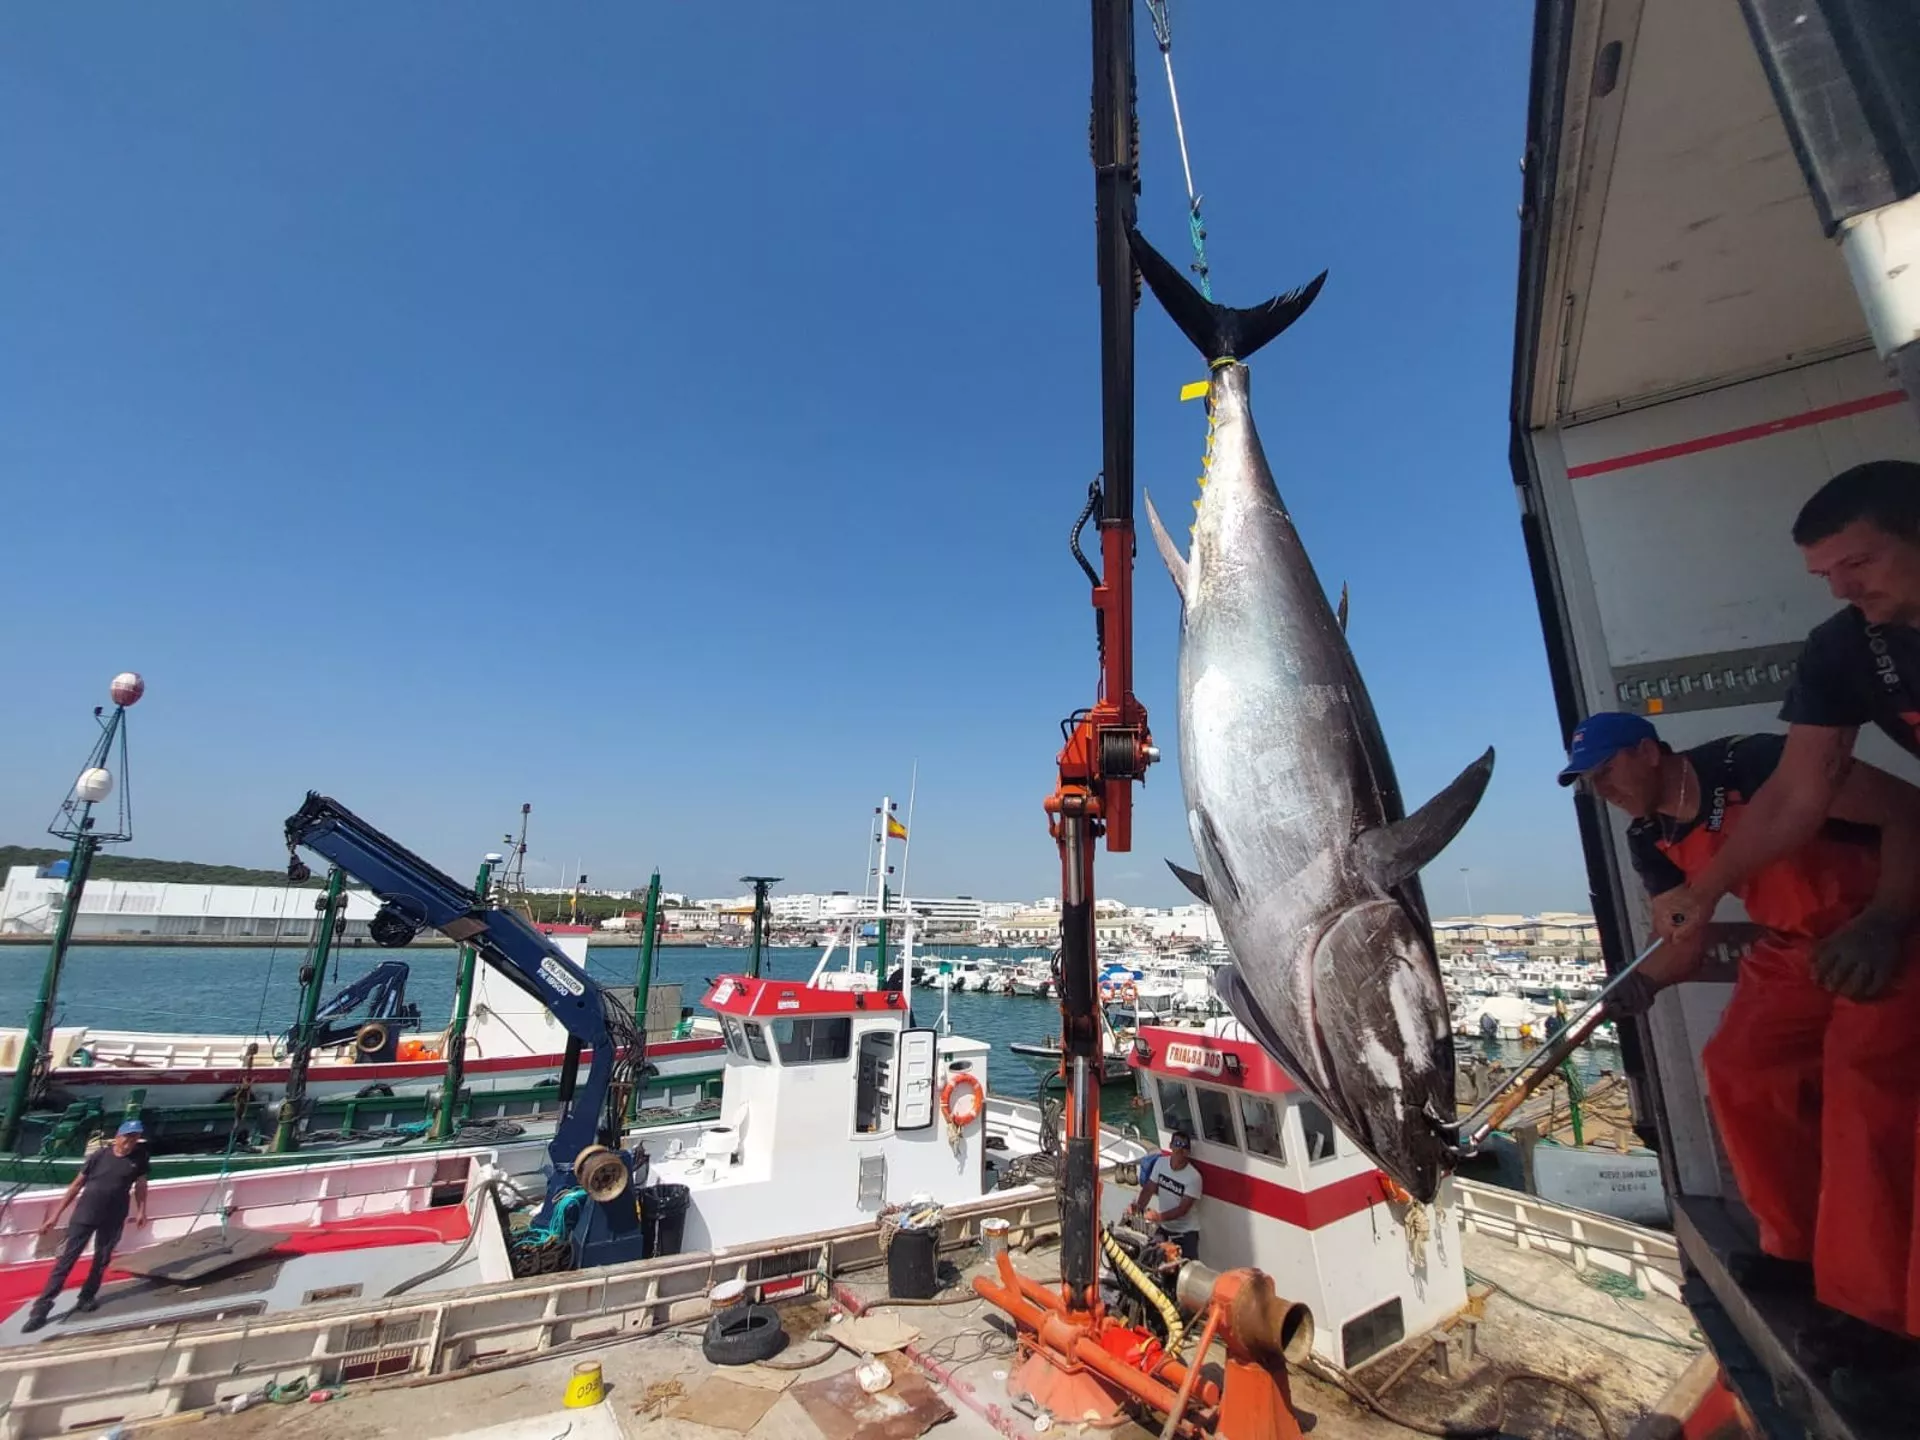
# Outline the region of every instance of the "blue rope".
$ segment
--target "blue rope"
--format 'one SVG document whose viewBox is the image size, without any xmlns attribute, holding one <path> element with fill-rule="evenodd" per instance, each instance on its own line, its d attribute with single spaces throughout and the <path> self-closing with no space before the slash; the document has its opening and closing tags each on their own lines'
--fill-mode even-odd
<svg viewBox="0 0 1920 1440">
<path fill-rule="evenodd" d="M 1198 286 L 1204 298 L 1211 301 L 1210 270 L 1205 251 L 1206 230 L 1202 219 L 1200 198 L 1196 195 L 1191 202 L 1189 227 L 1191 242 L 1195 257 L 1192 267 L 1198 278 Z"/>
</svg>

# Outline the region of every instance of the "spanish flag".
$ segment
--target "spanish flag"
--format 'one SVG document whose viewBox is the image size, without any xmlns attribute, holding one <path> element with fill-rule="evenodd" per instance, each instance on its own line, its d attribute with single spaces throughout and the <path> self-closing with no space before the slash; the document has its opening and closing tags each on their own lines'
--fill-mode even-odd
<svg viewBox="0 0 1920 1440">
<path fill-rule="evenodd" d="M 890 814 L 886 818 L 886 838 L 905 841 L 908 837 L 908 832 L 905 826 Z"/>
</svg>

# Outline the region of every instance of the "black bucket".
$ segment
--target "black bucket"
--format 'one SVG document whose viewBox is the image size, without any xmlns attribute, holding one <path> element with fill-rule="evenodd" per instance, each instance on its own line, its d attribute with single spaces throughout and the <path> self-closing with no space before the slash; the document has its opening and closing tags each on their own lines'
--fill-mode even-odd
<svg viewBox="0 0 1920 1440">
<path fill-rule="evenodd" d="M 925 1299 L 933 1297 L 939 1290 L 937 1244 L 940 1231 L 937 1226 L 924 1229 L 901 1229 L 894 1232 L 887 1252 L 888 1294 L 893 1299 Z"/>
<path fill-rule="evenodd" d="M 690 1195 L 688 1186 L 676 1184 L 659 1184 L 640 1190 L 643 1259 L 681 1254 Z"/>
</svg>

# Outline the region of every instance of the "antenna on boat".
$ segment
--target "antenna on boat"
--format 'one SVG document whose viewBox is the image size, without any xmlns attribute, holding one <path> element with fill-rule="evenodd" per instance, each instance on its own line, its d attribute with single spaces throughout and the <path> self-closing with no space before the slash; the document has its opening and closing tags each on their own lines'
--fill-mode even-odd
<svg viewBox="0 0 1920 1440">
<path fill-rule="evenodd" d="M 506 862 L 500 878 L 501 894 L 507 899 L 517 896 L 529 922 L 534 919 L 530 904 L 526 897 L 525 865 L 528 827 L 531 806 L 530 802 L 523 802 L 520 813 L 521 817 L 518 839 L 510 832 L 503 837 L 508 848 Z"/>
</svg>

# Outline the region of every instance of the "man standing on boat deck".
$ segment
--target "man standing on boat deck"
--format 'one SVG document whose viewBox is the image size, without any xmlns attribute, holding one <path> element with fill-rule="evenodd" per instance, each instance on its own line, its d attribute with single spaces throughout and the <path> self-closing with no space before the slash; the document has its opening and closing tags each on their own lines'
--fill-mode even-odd
<svg viewBox="0 0 1920 1440">
<path fill-rule="evenodd" d="M 1193 1210 L 1203 1195 L 1203 1183 L 1199 1170 L 1190 1160 L 1190 1137 L 1183 1132 L 1174 1131 L 1170 1133 L 1165 1163 L 1155 1165 L 1130 1211 L 1143 1213 L 1150 1224 L 1166 1234 L 1168 1240 L 1177 1245 L 1186 1259 L 1199 1260 L 1199 1226 Z"/>
<path fill-rule="evenodd" d="M 42 1228 L 54 1230 L 71 1204 L 75 1213 L 60 1254 L 22 1329 L 27 1334 L 42 1328 L 71 1271 L 90 1241 L 93 1246 L 92 1262 L 74 1308 L 85 1313 L 97 1308 L 97 1294 L 131 1208 L 135 1226 L 145 1226 L 149 1159 L 144 1141 L 144 1127 L 139 1120 L 127 1120 L 120 1126 L 111 1143 L 92 1151 L 68 1188 L 60 1204 Z"/>
<path fill-rule="evenodd" d="M 1830 948 L 1874 902 L 1885 867 L 1920 867 L 1920 790 L 1862 763 L 1852 768 L 1815 836 L 1752 875 L 1737 894 L 1765 933 L 1742 960 L 1734 995 L 1702 1057 L 1710 1102 L 1743 1198 L 1760 1228 L 1760 1254 L 1735 1257 L 1735 1272 L 1753 1286 L 1806 1286 L 1833 1315 L 1825 1326 L 1851 1363 L 1866 1365 L 1876 1350 L 1893 1366 L 1905 1363 L 1907 1259 L 1913 1223 L 1916 1104 L 1920 1102 L 1920 965 L 1903 963 L 1869 990 Z M 1658 913 L 1756 822 L 1752 797 L 1766 786 L 1789 742 L 1778 734 L 1735 735 L 1675 753 L 1640 715 L 1604 711 L 1588 717 L 1575 732 L 1561 784 L 1579 783 L 1629 816 L 1628 853 Z M 1701 963 L 1705 931 L 1696 927 L 1655 954 L 1617 993 L 1624 1014 L 1644 1010 L 1659 987 L 1687 978 Z"/>
</svg>

